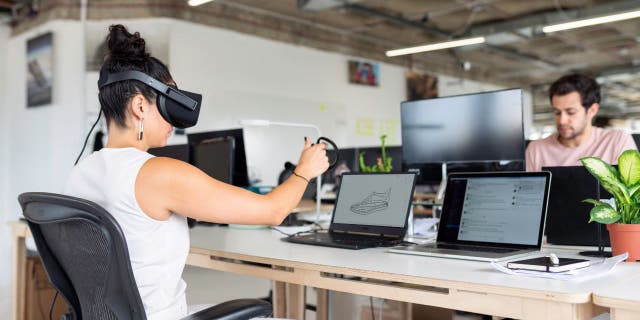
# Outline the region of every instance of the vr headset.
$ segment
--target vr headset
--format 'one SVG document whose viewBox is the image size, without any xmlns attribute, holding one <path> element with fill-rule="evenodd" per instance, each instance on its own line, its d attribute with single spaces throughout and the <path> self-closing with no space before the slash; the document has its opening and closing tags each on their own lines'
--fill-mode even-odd
<svg viewBox="0 0 640 320">
<path fill-rule="evenodd" d="M 179 128 L 187 128 L 196 125 L 201 107 L 202 95 L 178 89 L 167 85 L 157 80 L 142 72 L 133 70 L 115 73 L 110 73 L 103 69 L 100 73 L 98 84 L 99 89 L 116 82 L 131 80 L 137 80 L 154 89 L 157 93 L 156 104 L 161 115 L 165 120 L 173 126 Z"/>
</svg>

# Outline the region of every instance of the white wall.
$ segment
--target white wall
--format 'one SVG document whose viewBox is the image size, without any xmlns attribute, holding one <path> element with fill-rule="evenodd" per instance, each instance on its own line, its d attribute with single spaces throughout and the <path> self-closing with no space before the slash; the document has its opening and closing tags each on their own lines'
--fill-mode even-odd
<svg viewBox="0 0 640 320">
<path fill-rule="evenodd" d="M 8 163 L 8 144 L 9 138 L 8 123 L 8 119 L 5 115 L 5 111 L 8 107 L 6 102 L 7 92 L 5 85 L 9 77 L 6 71 L 6 67 L 8 63 L 6 59 L 7 45 L 10 31 L 8 27 L 4 25 L 0 25 L 0 271 L 0 314 L 6 314 L 10 309 L 11 293 L 10 295 L 11 282 L 11 274 L 8 272 L 12 255 L 11 254 L 11 231 L 7 224 L 10 219 L 9 214 L 10 211 L 7 203 L 8 181 L 8 174 L 9 170 Z"/>
<path fill-rule="evenodd" d="M 0 113 L 2 136 L 2 177 L 4 194 L 0 208 L 5 220 L 15 220 L 21 215 L 16 195 L 28 191 L 40 191 L 59 192 L 65 177 L 72 166 L 76 153 L 80 148 L 83 123 L 82 86 L 84 62 L 83 51 L 80 46 L 81 30 L 79 22 L 59 21 L 52 21 L 18 36 L 1 40 L 2 45 L 0 57 L 5 69 L 0 74 L 5 75 L 2 85 L 2 103 Z M 47 32 L 53 32 L 53 101 L 51 105 L 26 109 L 26 40 Z M 11 285 L 5 277 L 11 275 L 12 269 L 10 254 L 8 258 L 0 257 L 0 297 L 10 296 Z M 10 233 L 4 221 L 1 226 L 0 252 L 11 252 L 11 242 L 3 238 Z M 7 314 L 11 311 L 8 303 L 12 300 L 1 298 L 0 303 L 0 314 Z"/>
<path fill-rule="evenodd" d="M 379 145 L 379 135 L 384 131 L 389 134 L 388 144 L 400 144 L 399 119 L 399 104 L 405 97 L 404 68 L 380 63 L 381 78 L 379 87 L 362 86 L 348 83 L 347 56 L 258 38 L 240 33 L 177 21 L 171 29 L 169 54 L 172 73 L 180 86 L 205 93 L 200 123 L 187 131 L 192 132 L 237 127 L 240 119 L 266 119 L 278 121 L 315 124 L 320 127 L 322 134 L 332 138 L 341 146 L 368 145 Z M 245 127 L 245 135 L 248 164 L 266 184 L 274 184 L 284 162 L 288 160 L 297 162 L 304 135 L 315 138 L 317 133 L 308 129 Z M 372 130 L 358 130 L 358 124 L 372 124 Z"/>
</svg>

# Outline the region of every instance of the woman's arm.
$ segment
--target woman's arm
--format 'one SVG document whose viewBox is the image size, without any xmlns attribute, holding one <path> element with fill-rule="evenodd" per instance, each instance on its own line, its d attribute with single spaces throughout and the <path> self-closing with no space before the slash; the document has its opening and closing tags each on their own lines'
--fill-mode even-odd
<svg viewBox="0 0 640 320">
<path fill-rule="evenodd" d="M 299 176 L 293 175 L 283 183 L 266 195 L 261 195 L 215 180 L 195 167 L 186 163 L 168 158 L 159 157 L 148 160 L 141 169 L 136 180 L 136 198 L 142 210 L 151 217 L 158 220 L 167 220 L 172 212 L 200 220 L 221 223 L 246 224 L 261 224 L 278 225 L 297 206 L 307 186 L 307 181 Z M 329 167 L 324 144 L 311 146 L 307 138 L 295 173 L 308 179 L 318 176 Z"/>
</svg>

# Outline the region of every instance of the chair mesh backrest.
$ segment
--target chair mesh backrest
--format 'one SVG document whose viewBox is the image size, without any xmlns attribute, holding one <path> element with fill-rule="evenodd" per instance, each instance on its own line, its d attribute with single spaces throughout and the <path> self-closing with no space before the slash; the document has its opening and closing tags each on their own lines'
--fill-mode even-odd
<svg viewBox="0 0 640 320">
<path fill-rule="evenodd" d="M 43 235 L 53 255 L 57 258 L 59 263 L 71 281 L 81 306 L 83 319 L 116 320 L 116 316 L 105 302 L 109 300 L 105 295 L 105 285 L 109 279 L 110 257 L 113 253 L 112 246 L 107 235 L 94 223 L 82 220 L 70 220 L 63 222 L 47 224 L 40 226 Z"/>
<path fill-rule="evenodd" d="M 71 307 L 76 319 L 109 320 L 114 319 L 145 320 L 146 316 L 133 274 L 124 235 L 115 219 L 100 206 L 90 201 L 62 195 L 47 193 L 24 193 L 19 196 L 19 200 L 51 283 L 65 298 Z"/>
</svg>

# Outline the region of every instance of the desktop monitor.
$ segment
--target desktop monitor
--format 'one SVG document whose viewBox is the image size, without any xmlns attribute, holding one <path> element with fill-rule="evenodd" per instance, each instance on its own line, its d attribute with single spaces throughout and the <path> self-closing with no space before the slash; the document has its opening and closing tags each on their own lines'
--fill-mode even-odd
<svg viewBox="0 0 640 320">
<path fill-rule="evenodd" d="M 640 134 L 632 134 L 632 137 L 636 145 L 636 148 L 640 149 Z"/>
<path fill-rule="evenodd" d="M 193 146 L 205 140 L 216 138 L 233 137 L 234 141 L 233 164 L 233 173 L 231 179 L 231 183 L 236 186 L 245 187 L 249 186 L 249 182 L 243 133 L 243 129 L 231 129 L 229 130 L 225 130 L 204 132 L 188 134 L 187 136 L 189 144 L 192 148 L 192 152 L 191 156 L 193 156 Z"/>
<path fill-rule="evenodd" d="M 546 226 L 547 243 L 558 245 L 595 246 L 610 246 L 608 230 L 599 223 L 589 223 L 589 214 L 594 205 L 581 201 L 588 198 L 599 199 L 608 199 L 613 198 L 583 166 L 566 166 L 562 167 L 543 167 L 542 170 L 551 172 L 552 176 Z"/>
<path fill-rule="evenodd" d="M 491 170 L 511 170 L 517 167 L 524 171 L 525 147 L 523 122 L 522 89 L 509 89 L 504 90 L 406 102 L 401 103 L 402 153 L 403 166 L 406 170 L 424 167 L 428 164 L 461 164 L 478 163 L 483 172 L 484 163 L 493 162 Z M 434 170 L 433 166 L 427 166 L 431 172 L 440 175 L 441 170 Z"/>
<path fill-rule="evenodd" d="M 210 176 L 220 181 L 227 183 L 232 183 L 233 168 L 234 162 L 234 147 L 235 139 L 229 136 L 229 137 L 214 138 L 202 141 L 193 145 L 192 146 L 192 156 L 191 161 L 193 165 L 197 167 Z"/>
<path fill-rule="evenodd" d="M 169 145 L 162 147 L 154 148 L 150 148 L 147 152 L 155 156 L 162 157 L 166 157 L 175 159 L 190 163 L 189 162 L 189 144 L 179 144 L 177 145 Z"/>
<path fill-rule="evenodd" d="M 358 168 L 357 153 L 357 148 L 341 148 L 338 152 L 338 161 L 335 166 L 331 169 L 326 171 L 322 176 L 322 180 L 323 184 L 328 183 L 335 184 L 335 176 L 339 173 L 344 171 L 345 169 L 349 172 L 357 172 Z M 334 150 L 327 150 L 328 157 L 333 157 L 332 153 L 337 152 Z"/>
</svg>

